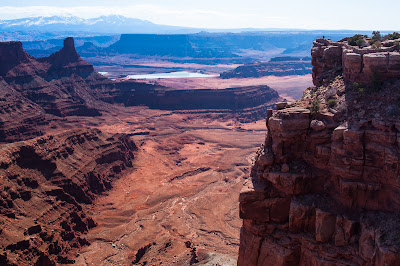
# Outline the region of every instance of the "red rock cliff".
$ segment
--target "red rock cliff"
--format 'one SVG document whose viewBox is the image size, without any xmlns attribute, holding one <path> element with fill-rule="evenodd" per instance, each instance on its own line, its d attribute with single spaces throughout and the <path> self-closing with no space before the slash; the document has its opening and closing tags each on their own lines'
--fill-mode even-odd
<svg viewBox="0 0 400 266">
<path fill-rule="evenodd" d="M 22 43 L 20 42 L 5 42 L 1 43 L 0 41 L 0 76 L 4 75 L 10 70 L 19 64 L 25 62 L 29 62 L 30 58 L 23 49 L 22 47 Z"/>
<path fill-rule="evenodd" d="M 317 39 L 314 44 L 311 51 L 313 70 L 313 79 L 314 85 L 319 86 L 328 84 L 338 75 L 342 75 L 345 80 L 351 82 L 356 82 L 368 84 L 373 82 L 374 77 L 382 81 L 393 79 L 398 79 L 400 76 L 400 56 L 398 42 L 400 40 L 391 40 L 383 42 L 381 48 L 372 48 L 371 46 L 363 48 L 349 45 L 346 39 L 338 42 L 334 42 L 330 40 L 322 39 Z"/>
<path fill-rule="evenodd" d="M 0 248 L 0 265 L 44 265 L 73 264 L 78 248 L 89 245 L 83 234 L 96 225 L 90 215 L 90 205 L 99 194 L 111 188 L 112 181 L 119 177 L 127 168 L 132 167 L 133 153 L 137 148 L 127 135 L 104 133 L 96 129 L 82 129 L 67 131 L 54 135 L 49 135 L 27 141 L 10 144 L 0 149 Z"/>
<path fill-rule="evenodd" d="M 398 100 L 400 96 L 398 82 L 384 82 L 380 91 L 361 91 L 345 85 L 353 68 L 343 71 L 343 65 L 348 66 L 349 59 L 343 53 L 343 44 L 318 39 L 313 48 L 314 83 L 325 86 L 306 89 L 302 99 L 287 108 L 279 110 L 267 119 L 267 132 L 265 142 L 258 151 L 252 170 L 251 177 L 246 183 L 240 195 L 240 216 L 243 220 L 238 265 L 400 265 L 400 163 L 400 126 Z M 354 80 L 370 81 L 366 69 L 372 69 L 373 65 L 364 60 L 364 72 L 358 74 Z M 398 78 L 387 68 L 385 73 L 388 80 Z M 343 81 L 340 74 L 347 78 Z"/>
</svg>

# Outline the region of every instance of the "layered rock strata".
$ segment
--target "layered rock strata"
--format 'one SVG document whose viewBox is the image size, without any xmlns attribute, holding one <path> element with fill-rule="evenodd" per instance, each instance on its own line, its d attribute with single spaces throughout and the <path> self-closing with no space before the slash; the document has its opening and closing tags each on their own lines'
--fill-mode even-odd
<svg viewBox="0 0 400 266">
<path fill-rule="evenodd" d="M 233 78 L 247 78 L 252 77 L 275 76 L 303 75 L 311 74 L 312 70 L 311 66 L 310 61 L 304 61 L 300 60 L 294 61 L 274 61 L 258 63 L 240 66 L 232 70 L 227 71 L 220 74 L 220 77 L 224 79 Z"/>
<path fill-rule="evenodd" d="M 248 181 L 240 195 L 240 217 L 244 220 L 241 235 L 241 241 L 238 265 L 396 265 L 400 262 L 399 229 L 400 195 L 399 168 L 398 123 L 385 123 L 375 119 L 358 123 L 343 123 L 328 113 L 310 117 L 309 109 L 295 108 L 289 108 L 279 111 L 268 119 L 268 131 L 265 143 L 258 153 L 252 172 L 252 179 Z"/>
<path fill-rule="evenodd" d="M 107 134 L 95 129 L 82 129 L 73 131 L 68 131 L 55 135 L 49 135 L 23 142 L 14 143 L 3 147 L 0 151 L 0 229 L 1 246 L 0 259 L 0 265 L 49 265 L 73 263 L 77 249 L 90 243 L 82 235 L 96 225 L 90 216 L 90 205 L 99 194 L 111 188 L 112 181 L 121 175 L 124 171 L 132 166 L 133 153 L 137 147 L 126 135 L 118 134 Z"/>
<path fill-rule="evenodd" d="M 92 65 L 83 60 L 76 52 L 73 38 L 66 38 L 61 50 L 47 57 L 37 59 L 30 56 L 24 51 L 20 42 L 12 42 L 0 43 L 0 142 L 9 142 L 23 140 L 42 135 L 48 129 L 47 125 L 52 121 L 60 121 L 69 116 L 100 116 L 111 109 L 110 104 L 122 104 L 126 106 L 144 105 L 154 109 L 175 110 L 202 110 L 222 112 L 236 115 L 242 119 L 255 121 L 269 106 L 280 99 L 278 93 L 267 86 L 255 86 L 214 90 L 180 90 L 131 81 L 114 81 L 106 78 L 95 71 Z"/>
<path fill-rule="evenodd" d="M 400 40 L 392 40 L 383 42 L 381 48 L 372 48 L 371 46 L 363 48 L 352 46 L 347 43 L 347 39 L 337 42 L 325 39 L 317 39 L 314 43 L 313 47 L 311 51 L 312 58 L 314 86 L 328 85 L 337 75 L 342 75 L 345 80 L 351 82 L 356 82 L 370 84 L 377 80 L 382 81 L 393 79 L 398 79 L 400 76 L 400 55 L 398 43 Z"/>
<path fill-rule="evenodd" d="M 305 89 L 302 100 L 267 115 L 267 132 L 265 142 L 257 153 L 252 169 L 251 177 L 245 184 L 239 198 L 240 204 L 240 216 L 243 220 L 238 265 L 399 265 L 400 261 L 400 169 L 400 147 L 399 136 L 400 128 L 398 100 L 400 97 L 399 86 L 386 71 L 388 82 L 383 82 L 379 91 L 363 91 L 346 84 L 347 80 L 337 76 L 333 81 L 333 76 L 343 74 L 339 64 L 332 58 L 339 59 L 342 47 L 331 45 L 331 41 L 317 40 L 319 42 L 329 42 L 323 53 L 332 55 L 322 60 L 314 70 L 314 83 L 319 84 L 331 81 L 325 86 Z M 315 51 L 324 46 L 316 45 L 313 49 L 313 60 L 315 60 Z"/>
</svg>

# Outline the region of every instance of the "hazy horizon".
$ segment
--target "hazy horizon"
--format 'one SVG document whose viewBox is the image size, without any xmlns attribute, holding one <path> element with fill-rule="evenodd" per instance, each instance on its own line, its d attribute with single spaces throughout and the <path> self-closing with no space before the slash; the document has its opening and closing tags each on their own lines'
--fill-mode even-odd
<svg viewBox="0 0 400 266">
<path fill-rule="evenodd" d="M 240 1 L 217 1 L 205 0 L 201 2 L 170 0 L 138 0 L 134 1 L 126 0 L 103 1 L 85 0 L 73 0 L 63 3 L 55 3 L 49 0 L 23 0 L 19 1 L 3 0 L 0 4 L 0 19 L 8 20 L 28 17 L 70 15 L 86 18 L 98 17 L 104 15 L 117 15 L 149 21 L 157 24 L 186 27 L 217 29 L 250 28 L 269 29 L 267 28 L 280 29 L 329 30 L 359 30 L 368 31 L 372 30 L 395 31 L 400 28 L 400 24 L 397 19 L 397 13 L 400 3 L 392 0 L 386 1 L 385 5 L 377 5 L 376 1 L 364 0 L 362 4 L 341 0 L 321 3 L 320 1 L 312 0 L 300 2 L 292 0 L 274 2 L 270 1 L 248 0 L 245 5 Z"/>
</svg>

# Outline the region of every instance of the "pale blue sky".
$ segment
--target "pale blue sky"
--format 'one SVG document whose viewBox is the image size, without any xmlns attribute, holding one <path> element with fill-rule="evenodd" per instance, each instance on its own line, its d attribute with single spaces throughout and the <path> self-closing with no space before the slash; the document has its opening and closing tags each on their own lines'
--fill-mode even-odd
<svg viewBox="0 0 400 266">
<path fill-rule="evenodd" d="M 265 28 L 331 29 L 378 30 L 400 30 L 399 12 L 400 8 L 400 0 L 364 0 L 360 1 L 344 0 L 319 1 L 315 0 L 277 0 L 273 1 L 265 0 L 203 0 L 199 1 L 191 0 L 77 0 L 56 1 L 52 0 L 0 0 L 0 19 L 8 19 L 35 16 L 59 15 L 67 13 L 83 17 L 96 17 L 100 15 L 118 14 L 130 17 L 149 20 L 155 23 L 161 24 L 194 27 L 219 28 L 244 28 L 248 27 Z"/>
</svg>

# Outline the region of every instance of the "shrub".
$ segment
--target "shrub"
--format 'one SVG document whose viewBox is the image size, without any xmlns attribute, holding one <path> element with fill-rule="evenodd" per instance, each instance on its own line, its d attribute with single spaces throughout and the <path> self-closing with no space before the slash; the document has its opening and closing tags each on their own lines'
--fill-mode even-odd
<svg viewBox="0 0 400 266">
<path fill-rule="evenodd" d="M 376 49 L 380 49 L 382 47 L 382 43 L 379 41 L 377 41 L 373 43 L 372 46 L 372 47 Z"/>
<path fill-rule="evenodd" d="M 328 106 L 331 108 L 335 107 L 337 103 L 336 99 L 329 99 L 328 102 Z"/>
<path fill-rule="evenodd" d="M 356 45 L 360 48 L 362 48 L 366 46 L 366 43 L 364 39 L 360 39 L 356 41 Z"/>
<path fill-rule="evenodd" d="M 359 40 L 364 40 L 364 36 L 359 34 L 358 34 L 354 35 L 355 36 L 349 38 L 348 40 L 348 44 L 353 46 L 357 46 L 358 45 L 357 42 Z"/>
<path fill-rule="evenodd" d="M 381 41 L 382 37 L 379 31 L 373 31 L 372 34 L 372 40 L 379 41 Z"/>
<path fill-rule="evenodd" d="M 372 33 L 372 37 L 370 41 L 369 40 L 369 44 L 373 46 L 373 48 L 380 48 L 382 45 L 380 41 L 382 40 L 382 37 L 379 31 L 373 31 Z"/>
<path fill-rule="evenodd" d="M 388 34 L 386 37 L 388 38 L 386 39 L 393 40 L 398 39 L 400 38 L 400 34 L 398 32 L 393 32 L 392 34 Z"/>
<path fill-rule="evenodd" d="M 320 103 L 318 99 L 316 99 L 311 102 L 311 106 L 309 107 L 311 114 L 315 114 L 315 113 L 319 112 L 320 106 L 319 107 Z"/>
</svg>

